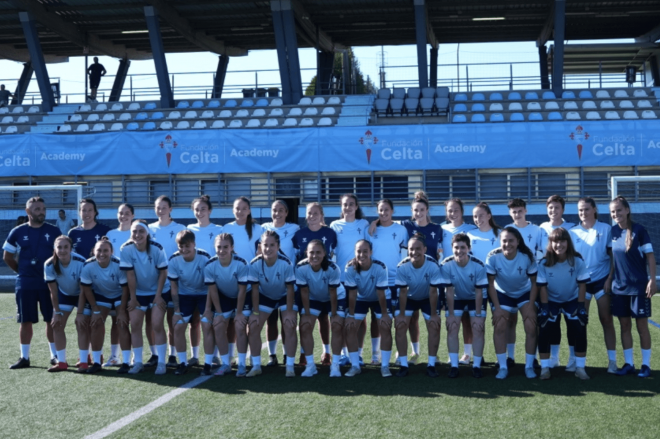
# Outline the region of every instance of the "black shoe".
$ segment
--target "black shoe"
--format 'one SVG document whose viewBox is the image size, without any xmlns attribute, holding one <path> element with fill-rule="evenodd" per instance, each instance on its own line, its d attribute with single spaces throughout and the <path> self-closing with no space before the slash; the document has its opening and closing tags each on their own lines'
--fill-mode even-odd
<svg viewBox="0 0 660 439">
<path fill-rule="evenodd" d="M 117 374 L 127 374 L 130 369 L 130 368 L 129 364 L 125 363 L 123 363 L 117 371 Z"/>
<path fill-rule="evenodd" d="M 200 372 L 200 376 L 209 376 L 213 374 L 212 369 L 212 365 L 208 364 L 204 364 L 203 370 Z"/>
<path fill-rule="evenodd" d="M 459 375 L 459 369 L 456 367 L 451 367 L 450 372 L 449 370 L 448 377 L 451 378 L 457 378 Z"/>
<path fill-rule="evenodd" d="M 194 357 L 190 358 L 187 364 L 189 367 L 198 366 L 199 366 L 199 359 Z"/>
<path fill-rule="evenodd" d="M 267 367 L 274 367 L 279 365 L 277 355 L 270 355 L 269 360 L 269 361 L 266 366 Z"/>
<path fill-rule="evenodd" d="M 58 364 L 58 360 L 56 356 L 50 359 L 50 364 L 54 366 Z"/>
<path fill-rule="evenodd" d="M 515 360 L 509 357 L 507 357 L 507 367 L 510 371 L 515 365 Z"/>
<path fill-rule="evenodd" d="M 184 363 L 180 363 L 177 368 L 175 372 L 175 375 L 182 375 L 187 373 L 188 369 L 187 365 Z"/>
<path fill-rule="evenodd" d="M 533 368 L 536 370 L 540 370 L 541 368 L 541 366 L 538 360 L 535 358 L 533 362 Z"/>
<path fill-rule="evenodd" d="M 404 377 L 408 376 L 408 374 L 409 368 L 407 367 L 402 366 L 398 369 L 400 370 L 394 375 L 397 377 Z"/>
<path fill-rule="evenodd" d="M 151 355 L 151 356 L 148 361 L 144 364 L 144 367 L 154 367 L 157 365 L 158 361 L 158 356 L 156 355 Z"/>
<path fill-rule="evenodd" d="M 474 367 L 472 371 L 472 376 L 475 378 L 482 378 L 483 376 L 481 369 L 478 367 Z"/>
<path fill-rule="evenodd" d="M 94 363 L 92 366 L 87 369 L 86 373 L 89 374 L 94 374 L 99 372 L 103 370 L 102 365 L 99 363 Z"/>
<path fill-rule="evenodd" d="M 436 366 L 428 366 L 426 370 L 427 376 L 434 378 L 438 377 L 439 375 L 435 367 Z"/>
<path fill-rule="evenodd" d="M 19 369 L 26 368 L 30 367 L 30 360 L 22 357 L 20 357 L 18 361 L 10 366 L 10 369 Z"/>
<path fill-rule="evenodd" d="M 179 367 L 178 366 L 178 364 L 176 356 L 172 355 L 170 355 L 166 364 L 166 367 L 173 368 Z"/>
</svg>

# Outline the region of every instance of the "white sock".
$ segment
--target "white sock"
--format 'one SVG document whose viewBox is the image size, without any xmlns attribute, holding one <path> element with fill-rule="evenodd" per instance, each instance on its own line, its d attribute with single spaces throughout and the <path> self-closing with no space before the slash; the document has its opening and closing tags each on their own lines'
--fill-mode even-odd
<svg viewBox="0 0 660 439">
<path fill-rule="evenodd" d="M 204 357 L 205 364 L 211 365 L 213 362 L 214 355 L 212 354 L 205 354 Z"/>
<path fill-rule="evenodd" d="M 270 341 L 268 341 L 268 347 L 269 355 L 276 355 L 277 343 L 278 343 L 277 338 L 276 340 Z"/>
<path fill-rule="evenodd" d="M 345 345 L 342 349 L 342 355 L 348 357 L 349 355 L 348 349 Z"/>
<path fill-rule="evenodd" d="M 323 347 L 323 353 L 326 354 L 330 354 L 331 352 L 330 345 L 328 344 L 324 344 Z"/>
<path fill-rule="evenodd" d="M 261 357 L 260 355 L 258 356 L 251 356 L 253 368 L 257 368 L 260 369 L 261 367 Z"/>
<path fill-rule="evenodd" d="M 153 355 L 157 355 L 156 346 L 154 345 L 150 345 L 149 348 L 152 356 Z"/>
<path fill-rule="evenodd" d="M 535 358 L 536 360 L 536 355 L 534 354 L 526 354 L 526 368 L 532 368 L 534 363 Z"/>
<path fill-rule="evenodd" d="M 235 343 L 229 343 L 228 346 L 228 354 L 230 358 L 233 358 L 234 356 Z"/>
<path fill-rule="evenodd" d="M 408 367 L 408 363 L 407 356 L 399 356 L 398 359 L 401 367 Z"/>
<path fill-rule="evenodd" d="M 177 351 L 175 346 L 171 345 L 169 345 L 169 355 L 172 356 L 177 356 Z"/>
<path fill-rule="evenodd" d="M 381 351 L 382 356 L 381 367 L 389 367 L 392 351 L 383 351 L 385 350 Z"/>
<path fill-rule="evenodd" d="M 459 358 L 458 357 L 458 353 L 449 353 L 450 363 L 451 363 L 451 367 L 458 367 L 458 362 Z"/>
<path fill-rule="evenodd" d="M 187 363 L 186 353 L 185 351 L 183 352 L 178 352 L 177 355 L 178 359 L 180 363 L 185 364 Z"/>
<path fill-rule="evenodd" d="M 80 363 L 87 363 L 89 354 L 89 350 L 79 350 L 79 357 Z"/>
<path fill-rule="evenodd" d="M 120 347 L 118 344 L 112 344 L 111 347 L 111 357 L 119 357 Z"/>
<path fill-rule="evenodd" d="M 286 359 L 286 367 L 293 367 L 295 364 L 295 357 L 287 356 Z"/>
<path fill-rule="evenodd" d="M 549 368 L 550 359 L 541 359 L 541 367 L 544 368 Z"/>
<path fill-rule="evenodd" d="M 306 356 L 307 364 L 307 366 L 310 366 L 315 364 L 314 361 L 314 355 L 308 355 L 310 356 Z"/>
<path fill-rule="evenodd" d="M 30 344 L 20 344 L 21 357 L 27 359 L 31 358 L 30 357 Z M 86 357 L 85 355 L 85 359 L 86 361 Z"/>
<path fill-rule="evenodd" d="M 221 361 L 223 365 L 230 365 L 230 358 L 231 358 L 229 354 L 225 354 L 227 355 L 221 355 Z"/>
<path fill-rule="evenodd" d="M 122 362 L 125 364 L 130 364 L 131 351 L 130 349 L 128 350 L 123 350 L 121 351 L 122 357 Z"/>
<path fill-rule="evenodd" d="M 507 354 L 505 353 L 503 354 L 496 354 L 497 359 L 500 366 L 500 369 L 508 369 L 507 364 Z"/>
<path fill-rule="evenodd" d="M 626 363 L 632 366 L 634 364 L 633 349 L 631 348 L 629 349 L 624 349 L 624 355 L 625 363 Z"/>
<path fill-rule="evenodd" d="M 371 338 L 372 352 L 373 354 L 377 354 L 380 350 L 380 344 L 381 338 L 379 337 L 375 338 Z M 359 354 L 362 355 L 362 353 Z"/>
<path fill-rule="evenodd" d="M 57 351 L 57 358 L 59 363 L 67 363 L 66 356 L 66 349 L 62 349 Z"/>
<path fill-rule="evenodd" d="M 586 364 L 586 357 L 576 357 L 576 367 L 580 368 L 584 368 Z"/>
<path fill-rule="evenodd" d="M 611 361 L 616 361 L 617 359 L 617 355 L 616 350 L 608 350 L 607 352 L 608 356 L 608 360 Z"/>
<path fill-rule="evenodd" d="M 473 367 L 475 368 L 479 368 L 481 367 L 482 357 L 474 356 L 473 359 Z"/>
<path fill-rule="evenodd" d="M 163 344 L 159 345 L 156 345 L 156 349 L 159 363 L 166 363 L 167 344 Z"/>
<path fill-rule="evenodd" d="M 51 357 L 52 358 L 56 357 L 57 349 L 56 351 L 55 343 L 50 343 L 49 341 L 49 346 Z"/>
<path fill-rule="evenodd" d="M 333 355 L 332 358 L 332 365 L 338 367 L 339 367 L 339 364 L 341 357 L 340 355 Z"/>
<path fill-rule="evenodd" d="M 429 356 L 428 359 L 428 366 L 430 367 L 434 367 L 437 361 L 436 356 Z"/>
<path fill-rule="evenodd" d="M 512 344 L 507 344 L 507 351 L 508 357 L 514 360 L 515 360 L 515 343 L 510 343 Z"/>
<path fill-rule="evenodd" d="M 550 348 L 550 354 L 551 358 L 558 358 L 559 356 L 560 349 L 560 345 L 551 345 Z M 570 350 L 570 345 L 569 348 Z"/>
<path fill-rule="evenodd" d="M 192 357 L 198 359 L 199 357 L 199 346 L 193 346 L 191 349 L 192 353 Z"/>
<path fill-rule="evenodd" d="M 356 367 L 358 368 L 360 367 L 359 360 L 359 356 L 358 352 L 349 352 L 349 356 L 352 367 Z"/>
<path fill-rule="evenodd" d="M 143 363 L 143 347 L 135 347 L 133 348 L 134 362 L 137 363 Z"/>
<path fill-rule="evenodd" d="M 419 355 L 420 350 L 419 349 L 419 342 L 413 342 L 411 343 L 412 347 L 412 350 L 413 354 Z"/>
<path fill-rule="evenodd" d="M 239 366 L 245 366 L 246 364 L 246 353 L 238 353 L 238 362 Z"/>
<path fill-rule="evenodd" d="M 464 344 L 464 355 L 472 356 L 472 344 L 466 344 L 468 343 Z"/>
<path fill-rule="evenodd" d="M 646 366 L 650 367 L 651 351 L 651 349 L 643 349 L 641 350 L 642 356 L 642 365 L 646 365 Z"/>
<path fill-rule="evenodd" d="M 92 351 L 92 358 L 94 363 L 99 363 L 100 365 L 101 361 L 102 351 L 100 350 L 98 351 Z"/>
</svg>

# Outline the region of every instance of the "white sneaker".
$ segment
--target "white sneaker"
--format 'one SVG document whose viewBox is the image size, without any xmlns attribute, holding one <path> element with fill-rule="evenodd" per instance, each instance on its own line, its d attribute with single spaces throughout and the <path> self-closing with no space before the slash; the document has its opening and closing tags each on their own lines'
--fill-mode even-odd
<svg viewBox="0 0 660 439">
<path fill-rule="evenodd" d="M 465 354 L 460 358 L 459 363 L 460 364 L 465 365 L 469 365 L 471 360 L 471 356 L 467 354 Z"/>
<path fill-rule="evenodd" d="M 607 369 L 607 373 L 614 374 L 616 374 L 618 369 L 616 360 L 609 360 Z"/>
<path fill-rule="evenodd" d="M 537 378 L 537 376 L 535 372 L 533 367 L 526 367 L 525 370 L 525 374 L 528 379 L 533 379 Z"/>
<path fill-rule="evenodd" d="M 246 375 L 246 377 L 255 377 L 262 374 L 262 370 L 261 367 L 252 367 L 252 368 Z"/>
<path fill-rule="evenodd" d="M 574 357 L 570 357 L 565 370 L 567 371 L 565 372 L 575 372 L 577 368 L 576 363 L 576 361 Z"/>
<path fill-rule="evenodd" d="M 583 380 L 589 380 L 590 378 L 586 372 L 585 368 L 583 368 L 579 367 L 581 368 L 576 368 L 575 376 Z"/>
<path fill-rule="evenodd" d="M 549 368 L 555 368 L 560 366 L 560 363 L 559 358 L 555 357 L 551 357 L 550 360 L 549 364 Z M 570 358 L 569 361 L 570 363 Z"/>
<path fill-rule="evenodd" d="M 385 367 L 381 367 L 381 373 L 382 377 L 391 377 L 392 375 L 388 366 L 383 366 Z"/>
<path fill-rule="evenodd" d="M 542 380 L 547 380 L 551 379 L 551 375 L 550 368 L 546 367 L 544 369 L 543 367 L 541 371 L 540 378 Z"/>
<path fill-rule="evenodd" d="M 102 365 L 104 367 L 118 367 L 122 365 L 122 361 L 116 356 L 115 357 L 114 355 L 110 357 L 107 362 Z"/>
<path fill-rule="evenodd" d="M 144 368 L 143 363 L 139 362 L 133 364 L 128 373 L 131 374 L 137 374 L 143 371 Z"/>
<path fill-rule="evenodd" d="M 419 359 L 419 355 L 414 353 L 409 357 L 408 361 L 409 365 L 415 365 L 418 363 Z"/>
<path fill-rule="evenodd" d="M 339 366 L 339 365 L 332 364 L 331 366 L 330 373 L 330 377 L 340 377 L 342 376 L 341 373 Z"/>
<path fill-rule="evenodd" d="M 315 364 L 311 364 L 305 367 L 305 369 L 301 375 L 303 377 L 312 377 L 318 373 L 317 369 Z"/>
<path fill-rule="evenodd" d="M 155 374 L 158 375 L 162 375 L 166 374 L 167 369 L 166 367 L 166 363 L 161 363 L 159 362 L 155 371 Z"/>
<path fill-rule="evenodd" d="M 352 366 L 350 370 L 344 375 L 347 377 L 352 377 L 361 373 L 361 369 L 359 367 L 353 366 Z"/>
<path fill-rule="evenodd" d="M 292 366 L 287 366 L 285 375 L 288 379 L 289 378 L 297 376 L 295 374 L 294 367 Z"/>
<path fill-rule="evenodd" d="M 502 380 L 507 378 L 508 374 L 508 368 L 500 368 L 495 378 L 498 379 Z"/>
</svg>

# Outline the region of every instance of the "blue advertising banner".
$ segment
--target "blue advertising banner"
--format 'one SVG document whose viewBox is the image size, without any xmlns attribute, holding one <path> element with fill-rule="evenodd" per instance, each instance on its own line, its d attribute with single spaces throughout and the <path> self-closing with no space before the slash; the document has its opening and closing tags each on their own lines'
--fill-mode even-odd
<svg viewBox="0 0 660 439">
<path fill-rule="evenodd" d="M 660 121 L 632 121 L 533 122 L 529 123 L 413 125 L 279 129 L 275 130 L 204 130 L 128 132 L 89 134 L 31 134 L 0 136 L 0 176 L 93 175 L 282 172 L 318 172 L 456 169 L 476 168 L 637 166 L 660 165 Z"/>
</svg>

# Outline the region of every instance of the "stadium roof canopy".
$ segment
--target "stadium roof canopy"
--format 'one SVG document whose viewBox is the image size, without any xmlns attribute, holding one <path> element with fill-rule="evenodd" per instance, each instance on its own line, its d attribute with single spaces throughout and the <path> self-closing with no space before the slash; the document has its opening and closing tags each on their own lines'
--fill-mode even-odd
<svg viewBox="0 0 660 439">
<path fill-rule="evenodd" d="M 246 55 L 248 50 L 276 48 L 270 1 L 221 0 L 0 0 L 0 58 L 26 61 L 29 56 L 18 13 L 22 11 L 30 12 L 36 22 L 42 48 L 47 62 L 65 61 L 66 57 L 83 55 L 85 46 L 89 54 L 138 59 L 151 58 L 151 50 L 144 13 L 144 6 L 154 6 L 159 14 L 165 52 L 185 52 L 206 51 L 233 56 Z M 416 43 L 413 0 L 292 0 L 299 47 L 316 47 L 327 51 L 348 46 L 397 45 Z M 552 37 L 555 0 L 426 0 L 427 35 L 429 44 L 482 42 L 533 41 L 543 44 Z M 634 38 L 641 42 L 653 42 L 660 37 L 660 1 L 603 1 L 569 0 L 566 4 L 566 40 Z"/>
</svg>

